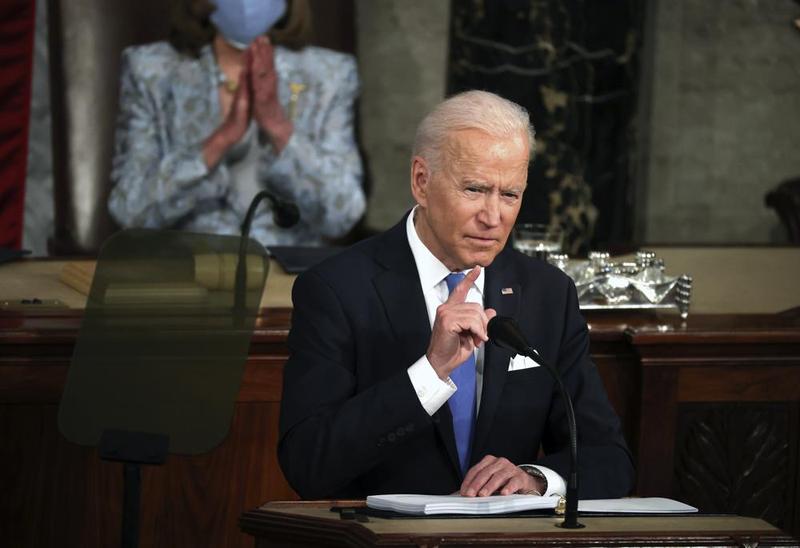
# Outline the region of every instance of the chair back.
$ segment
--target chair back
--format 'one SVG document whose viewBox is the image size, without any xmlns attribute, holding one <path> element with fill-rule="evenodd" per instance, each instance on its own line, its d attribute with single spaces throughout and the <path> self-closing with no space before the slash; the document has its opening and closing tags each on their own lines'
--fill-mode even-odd
<svg viewBox="0 0 800 548">
<path fill-rule="evenodd" d="M 783 182 L 767 194 L 765 198 L 765 204 L 775 210 L 787 232 L 788 237 L 790 242 L 795 245 L 800 245 L 800 178 L 795 178 Z"/>
<path fill-rule="evenodd" d="M 101 244 L 115 229 L 106 206 L 110 186 L 109 181 L 114 141 L 114 126 L 118 102 L 120 55 L 126 46 L 165 39 L 169 31 L 169 3 L 161 0 L 48 0 L 48 10 L 54 185 L 54 234 L 49 247 L 52 255 L 95 254 Z"/>
</svg>

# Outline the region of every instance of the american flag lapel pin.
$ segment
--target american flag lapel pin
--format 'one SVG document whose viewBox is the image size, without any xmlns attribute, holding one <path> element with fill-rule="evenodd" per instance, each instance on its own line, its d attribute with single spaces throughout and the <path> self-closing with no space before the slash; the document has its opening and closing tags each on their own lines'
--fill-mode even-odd
<svg viewBox="0 0 800 548">
<path fill-rule="evenodd" d="M 501 294 L 504 295 L 509 295 L 513 294 L 513 288 L 509 287 L 506 287 L 501 289 Z"/>
</svg>

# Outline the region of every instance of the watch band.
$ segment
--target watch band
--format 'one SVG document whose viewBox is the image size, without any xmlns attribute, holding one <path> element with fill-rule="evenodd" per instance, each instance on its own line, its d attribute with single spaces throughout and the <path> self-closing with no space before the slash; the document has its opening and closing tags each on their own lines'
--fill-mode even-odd
<svg viewBox="0 0 800 548">
<path fill-rule="evenodd" d="M 532 477 L 539 480 L 543 483 L 544 487 L 543 492 L 539 492 L 538 490 L 534 490 L 534 493 L 540 496 L 544 496 L 544 492 L 546 492 L 548 483 L 547 479 L 543 472 L 536 467 L 531 465 L 518 465 L 522 470 Z"/>
</svg>

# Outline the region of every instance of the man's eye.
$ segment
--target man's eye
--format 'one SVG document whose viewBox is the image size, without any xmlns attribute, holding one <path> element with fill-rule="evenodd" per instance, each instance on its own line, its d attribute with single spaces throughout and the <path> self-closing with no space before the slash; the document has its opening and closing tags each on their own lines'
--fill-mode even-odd
<svg viewBox="0 0 800 548">
<path fill-rule="evenodd" d="M 517 193 L 507 192 L 508 193 L 503 193 L 503 196 L 507 199 L 511 200 L 515 200 L 518 199 L 519 195 Z"/>
<path fill-rule="evenodd" d="M 466 192 L 471 193 L 477 193 L 481 191 L 481 189 L 477 187 L 466 187 Z"/>
</svg>

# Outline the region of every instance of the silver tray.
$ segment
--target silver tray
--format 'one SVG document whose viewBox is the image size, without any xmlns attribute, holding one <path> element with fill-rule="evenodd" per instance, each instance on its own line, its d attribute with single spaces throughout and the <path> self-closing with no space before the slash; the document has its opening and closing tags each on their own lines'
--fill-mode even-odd
<svg viewBox="0 0 800 548">
<path fill-rule="evenodd" d="M 584 310 L 663 310 L 676 309 L 684 320 L 688 315 L 691 297 L 692 277 L 686 274 L 678 276 L 668 276 L 665 271 L 664 262 L 656 257 L 655 253 L 648 251 L 638 251 L 636 255 L 636 262 L 611 261 L 608 253 L 591 252 L 589 260 L 570 260 L 566 255 L 556 254 L 549 256 L 547 261 L 562 270 L 574 280 L 578 294 L 580 308 Z"/>
</svg>

